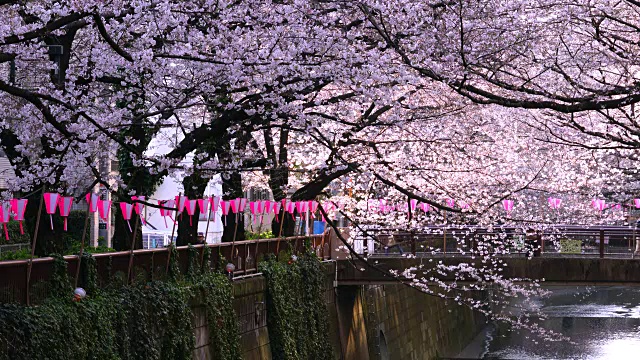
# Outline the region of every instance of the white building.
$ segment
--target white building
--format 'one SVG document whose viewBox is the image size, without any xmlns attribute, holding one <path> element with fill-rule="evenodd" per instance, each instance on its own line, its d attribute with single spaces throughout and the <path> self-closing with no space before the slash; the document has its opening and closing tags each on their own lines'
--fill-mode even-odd
<svg viewBox="0 0 640 360">
<path fill-rule="evenodd" d="M 147 206 L 145 208 L 146 224 L 142 226 L 143 238 L 143 247 L 148 248 L 161 247 L 169 244 L 172 232 L 176 238 L 177 230 L 173 231 L 173 223 L 171 219 L 162 217 L 160 213 L 160 209 Z M 148 200 L 152 202 L 159 200 L 168 200 L 173 199 L 181 193 L 184 193 L 182 182 L 184 175 L 178 172 L 171 176 L 167 176 Z M 198 221 L 198 232 L 205 236 L 207 243 L 216 243 L 220 241 L 222 235 L 223 227 L 220 216 L 220 209 L 216 209 L 209 222 L 207 231 L 207 214 L 203 214 L 197 219 L 194 218 L 193 221 Z M 180 139 L 180 133 L 173 129 L 169 128 L 163 130 L 150 142 L 146 155 L 150 156 L 169 153 L 172 149 L 168 144 L 177 143 Z M 219 176 L 215 176 L 209 183 L 204 192 L 204 197 L 220 196 L 222 192 L 221 182 Z M 187 157 L 186 162 L 192 161 L 192 153 Z M 186 210 L 182 216 L 188 216 Z"/>
<path fill-rule="evenodd" d="M 8 189 L 8 182 L 15 178 L 15 173 L 9 161 L 4 152 L 0 148 L 0 190 L 4 190 Z"/>
<path fill-rule="evenodd" d="M 173 231 L 175 239 L 177 232 L 177 228 L 174 233 L 173 221 L 168 217 L 161 216 L 159 208 L 145 207 L 146 223 L 142 228 L 143 236 L 143 247 L 147 248 L 160 247 L 169 244 L 169 240 Z M 212 215 L 207 228 L 207 214 L 201 214 L 199 218 L 194 217 L 193 222 L 198 221 L 198 232 L 205 236 L 207 243 L 219 243 L 222 235 L 223 225 L 219 209 Z M 171 177 L 167 177 L 153 195 L 151 201 L 158 200 L 167 200 L 175 198 L 182 189 L 182 184 Z M 221 187 L 216 180 L 211 180 L 204 193 L 205 197 L 220 196 L 221 192 Z M 189 216 L 185 211 L 182 216 Z"/>
</svg>

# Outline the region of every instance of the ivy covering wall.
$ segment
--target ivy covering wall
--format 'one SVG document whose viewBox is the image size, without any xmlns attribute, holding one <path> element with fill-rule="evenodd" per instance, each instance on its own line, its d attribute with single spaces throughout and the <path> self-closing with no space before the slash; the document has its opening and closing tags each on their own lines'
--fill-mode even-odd
<svg viewBox="0 0 640 360">
<path fill-rule="evenodd" d="M 214 359 L 227 360 L 241 360 L 237 321 L 233 308 L 233 285 L 222 272 L 210 270 L 210 248 L 202 256 L 192 247 L 188 252 L 188 265 L 184 274 L 180 273 L 177 263 L 178 253 L 173 249 L 169 273 L 163 281 L 137 282 L 123 287 L 119 281 L 111 281 L 107 288 L 98 288 L 95 259 L 88 253 L 84 253 L 79 282 L 89 295 L 83 299 L 75 299 L 66 261 L 60 255 L 54 256 L 54 267 L 47 286 L 49 297 L 35 306 L 8 304 L 0 305 L 0 359 L 192 359 L 195 344 L 192 304 L 204 305 L 211 349 Z M 266 303 L 267 317 L 272 357 L 277 360 L 331 359 L 333 352 L 328 337 L 329 329 L 325 299 L 325 270 L 313 252 L 299 255 L 297 261 L 291 261 L 288 256 L 282 261 L 272 258 L 262 261 L 260 266 L 267 283 Z"/>
<path fill-rule="evenodd" d="M 82 282 L 89 295 L 84 299 L 75 301 L 64 258 L 57 256 L 55 262 L 54 271 L 49 285 L 53 295 L 40 306 L 0 305 L 0 359 L 191 359 L 195 341 L 190 304 L 195 300 L 205 303 L 209 329 L 210 339 L 215 348 L 212 352 L 220 360 L 236 360 L 241 358 L 236 320 L 232 305 L 232 285 L 223 274 L 207 271 L 211 267 L 193 263 L 189 267 L 189 274 L 173 276 L 167 281 L 158 281 L 108 289 L 97 289 L 96 284 L 95 261 L 89 256 L 83 260 Z M 190 257 L 190 261 L 197 261 L 198 257 Z"/>
<path fill-rule="evenodd" d="M 325 284 L 325 273 L 322 264 L 312 252 L 308 252 L 299 256 L 295 262 L 287 259 L 279 261 L 274 258 L 270 258 L 260 264 L 260 270 L 263 274 L 267 282 L 267 320 L 272 358 L 276 360 L 301 360 L 312 359 L 323 360 L 332 358 L 333 351 L 328 337 L 329 333 L 329 327 L 324 294 Z"/>
</svg>

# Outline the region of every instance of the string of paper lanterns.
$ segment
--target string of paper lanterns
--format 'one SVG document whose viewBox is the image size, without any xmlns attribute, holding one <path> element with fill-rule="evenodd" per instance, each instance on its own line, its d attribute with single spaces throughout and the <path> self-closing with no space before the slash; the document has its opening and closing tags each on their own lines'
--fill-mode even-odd
<svg viewBox="0 0 640 360">
<path fill-rule="evenodd" d="M 165 227 L 169 228 L 168 217 L 173 224 L 186 211 L 192 225 L 196 209 L 205 214 L 209 211 L 213 216 L 214 224 L 217 217 L 215 216 L 220 210 L 225 226 L 227 222 L 227 217 L 232 215 L 237 216 L 248 208 L 250 216 L 254 224 L 262 224 L 265 215 L 273 214 L 276 222 L 280 223 L 279 213 L 281 209 L 295 220 L 295 213 L 314 218 L 319 204 L 316 200 L 294 201 L 285 198 L 280 201 L 271 201 L 267 200 L 249 201 L 245 198 L 238 198 L 225 200 L 218 196 L 199 199 L 189 199 L 185 196 L 180 195 L 173 199 L 157 200 L 160 214 L 165 223 Z M 9 240 L 7 225 L 12 218 L 20 223 L 20 232 L 24 235 L 23 224 L 28 199 L 12 199 L 8 201 L 4 201 L 0 207 L 0 221 L 3 225 L 5 236 Z M 64 220 L 64 231 L 67 231 L 67 220 L 70 213 L 74 197 L 66 197 L 56 193 L 44 193 L 45 212 L 50 216 L 51 229 L 53 230 L 53 217 L 57 212 Z M 132 203 L 124 202 L 118 202 L 123 217 L 132 233 L 130 221 L 135 213 L 143 224 L 146 223 L 144 202 L 151 202 L 144 196 L 131 196 Z M 392 211 L 414 211 L 418 209 L 427 214 L 431 209 L 431 205 L 411 198 L 408 204 L 404 203 L 396 205 L 391 205 L 384 199 L 377 199 L 378 206 L 377 211 L 381 213 L 388 213 Z M 89 212 L 93 213 L 98 212 L 99 217 L 104 221 L 108 219 L 112 201 L 100 199 L 99 194 L 91 193 L 85 196 Z M 601 212 L 606 209 L 622 209 L 623 204 L 608 204 L 602 199 L 593 199 L 592 207 Z M 514 206 L 514 199 L 505 199 L 501 202 L 508 217 L 512 213 Z M 343 205 L 332 201 L 328 201 L 322 204 L 326 212 L 334 212 Z M 548 197 L 548 204 L 551 209 L 558 210 L 562 204 L 562 198 Z M 454 208 L 457 203 L 454 199 L 449 198 L 444 201 L 449 208 Z M 458 206 L 462 209 L 470 208 L 470 203 L 458 201 Z M 640 198 L 635 198 L 632 206 L 640 209 Z M 320 220 L 325 221 L 322 215 Z"/>
</svg>

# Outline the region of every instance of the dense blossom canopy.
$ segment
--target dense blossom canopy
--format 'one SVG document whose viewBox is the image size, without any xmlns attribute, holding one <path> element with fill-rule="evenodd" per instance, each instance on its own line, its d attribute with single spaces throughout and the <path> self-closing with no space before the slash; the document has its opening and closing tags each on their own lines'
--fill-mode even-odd
<svg viewBox="0 0 640 360">
<path fill-rule="evenodd" d="M 19 176 L 11 190 L 30 191 L 44 184 L 74 196 L 83 196 L 97 181 L 125 194 L 145 193 L 161 178 L 175 174 L 227 179 L 241 173 L 243 186 L 265 186 L 277 200 L 292 192 L 301 199 L 312 198 L 329 189 L 354 223 L 417 229 L 444 222 L 444 212 L 450 213 L 449 221 L 492 225 L 499 221 L 525 225 L 561 222 L 581 223 L 622 220 L 624 211 L 598 212 L 591 207 L 592 198 L 606 198 L 608 203 L 629 204 L 640 188 L 637 162 L 640 148 L 640 127 L 633 105 L 640 100 L 638 77 L 640 6 L 636 1 L 537 0 L 519 1 L 408 1 L 404 0 L 314 1 L 141 0 L 137 1 L 70 0 L 57 2 L 0 0 L 0 108 L 0 143 Z M 115 177 L 100 170 L 99 163 L 104 158 L 118 159 L 127 166 Z M 403 209 L 413 199 L 430 205 L 434 211 L 425 216 L 410 216 Z M 526 291 L 492 273 L 492 279 L 502 285 L 506 295 Z M 551 196 L 563 198 L 562 210 L 550 211 L 546 199 Z M 384 199 L 403 211 L 380 211 L 378 199 Z M 501 205 L 504 199 L 514 199 L 514 210 L 506 214 Z M 473 276 L 483 269 L 441 269 Z M 477 308 L 475 300 L 458 299 Z M 495 256 L 489 247 L 481 256 Z"/>
</svg>

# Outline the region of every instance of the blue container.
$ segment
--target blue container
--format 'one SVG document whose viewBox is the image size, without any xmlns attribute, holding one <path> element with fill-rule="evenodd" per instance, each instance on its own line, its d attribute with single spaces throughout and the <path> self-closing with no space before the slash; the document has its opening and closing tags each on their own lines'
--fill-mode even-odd
<svg viewBox="0 0 640 360">
<path fill-rule="evenodd" d="M 321 221 L 314 221 L 313 235 L 314 234 L 322 234 L 325 228 L 325 222 Z"/>
</svg>

